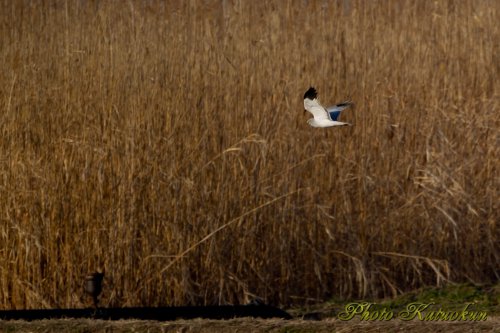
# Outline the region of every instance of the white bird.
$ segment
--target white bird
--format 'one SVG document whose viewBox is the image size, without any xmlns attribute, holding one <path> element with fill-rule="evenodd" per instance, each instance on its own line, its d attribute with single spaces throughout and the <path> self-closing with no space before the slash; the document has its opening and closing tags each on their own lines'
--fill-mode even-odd
<svg viewBox="0 0 500 333">
<path fill-rule="evenodd" d="M 316 88 L 310 87 L 304 95 L 304 105 L 305 111 L 310 112 L 313 116 L 313 118 L 308 119 L 307 123 L 313 127 L 321 127 L 344 126 L 351 126 L 351 124 L 343 122 L 337 121 L 341 112 L 345 109 L 354 104 L 348 101 L 337 104 L 326 108 L 322 106 L 319 102 L 317 98 L 317 93 Z"/>
</svg>

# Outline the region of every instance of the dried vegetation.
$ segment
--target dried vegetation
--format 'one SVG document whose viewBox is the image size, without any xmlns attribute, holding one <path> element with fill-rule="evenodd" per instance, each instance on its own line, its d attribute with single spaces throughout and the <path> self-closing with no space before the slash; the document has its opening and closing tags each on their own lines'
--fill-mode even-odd
<svg viewBox="0 0 500 333">
<path fill-rule="evenodd" d="M 81 295 L 84 275 L 101 267 L 106 270 L 103 304 L 108 306 L 246 303 L 255 294 L 276 305 L 302 304 L 338 297 L 386 297 L 424 285 L 437 285 L 450 281 L 490 282 L 499 280 L 499 143 L 500 3 L 495 1 L 246 1 L 0 1 L 0 308 L 78 307 L 90 304 Z M 317 87 L 325 104 L 351 98 L 357 105 L 342 116 L 354 127 L 322 130 L 307 127 L 301 97 L 310 84 Z"/>
</svg>

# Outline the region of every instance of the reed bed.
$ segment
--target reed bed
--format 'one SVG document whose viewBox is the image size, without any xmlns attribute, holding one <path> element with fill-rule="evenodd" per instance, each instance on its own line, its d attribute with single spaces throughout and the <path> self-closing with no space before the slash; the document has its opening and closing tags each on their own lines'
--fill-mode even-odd
<svg viewBox="0 0 500 333">
<path fill-rule="evenodd" d="M 243 304 L 256 295 L 271 304 L 287 306 L 340 298 L 388 297 L 425 285 L 470 281 L 477 283 L 497 282 L 500 274 L 499 146 L 500 3 L 496 1 L 245 1 L 18 1 L 0 1 L 0 276 L 0 308 L 75 307 L 90 306 L 81 286 L 88 271 L 106 270 L 102 306 L 217 304 Z M 343 119 L 354 124 L 351 128 L 317 129 L 308 127 L 303 109 L 303 94 L 310 85 L 316 86 L 325 105 L 351 98 L 357 106 L 344 112 Z"/>
</svg>

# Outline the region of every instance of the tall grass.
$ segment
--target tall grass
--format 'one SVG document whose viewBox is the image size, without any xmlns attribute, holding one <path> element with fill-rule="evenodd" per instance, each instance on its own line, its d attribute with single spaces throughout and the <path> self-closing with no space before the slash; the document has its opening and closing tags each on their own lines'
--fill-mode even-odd
<svg viewBox="0 0 500 333">
<path fill-rule="evenodd" d="M 0 133 L 0 308 L 89 306 L 81 287 L 86 273 L 105 268 L 104 306 L 244 303 L 256 294 L 272 304 L 286 305 L 324 300 L 334 297 L 390 296 L 424 285 L 464 281 L 487 283 L 499 280 L 499 77 L 500 3 L 493 1 L 229 1 L 19 1 L 0 1 Z M 357 107 L 344 112 L 343 119 L 355 125 L 347 129 L 314 129 L 307 126 L 301 96 L 310 85 L 316 86 L 325 105 L 351 98 Z"/>
</svg>

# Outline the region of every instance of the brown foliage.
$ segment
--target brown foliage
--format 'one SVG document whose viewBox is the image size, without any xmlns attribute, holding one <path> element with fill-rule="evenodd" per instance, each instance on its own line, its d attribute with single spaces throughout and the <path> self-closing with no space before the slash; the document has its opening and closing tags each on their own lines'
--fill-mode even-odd
<svg viewBox="0 0 500 333">
<path fill-rule="evenodd" d="M 0 308 L 84 306 L 82 283 L 86 273 L 106 268 L 102 306 L 244 303 L 255 294 L 274 304 L 300 303 L 333 297 L 389 296 L 427 284 L 457 281 L 491 282 L 499 279 L 499 76 L 499 1 L 338 1 L 333 3 L 320 1 L 79 1 L 1 1 L 0 6 L 0 133 Z M 316 86 L 325 105 L 350 98 L 357 106 L 344 112 L 343 119 L 355 125 L 349 129 L 310 129 L 303 112 L 302 95 L 311 84 Z"/>
</svg>

